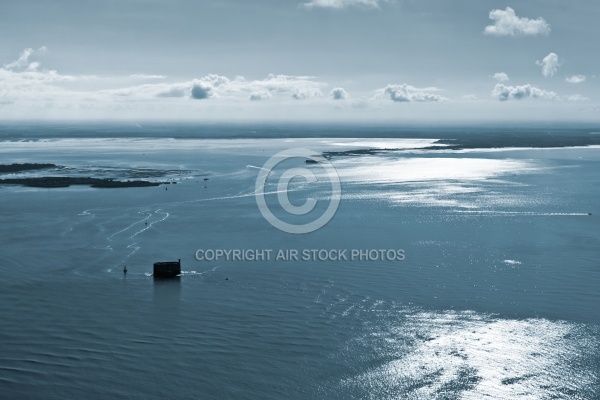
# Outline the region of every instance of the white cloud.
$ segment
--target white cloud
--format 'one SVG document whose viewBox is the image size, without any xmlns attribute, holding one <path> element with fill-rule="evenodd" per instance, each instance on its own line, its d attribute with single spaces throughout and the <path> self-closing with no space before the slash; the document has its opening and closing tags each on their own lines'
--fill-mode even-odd
<svg viewBox="0 0 600 400">
<path fill-rule="evenodd" d="M 508 6 L 505 10 L 495 9 L 490 12 L 489 18 L 494 21 L 494 24 L 485 27 L 484 33 L 489 35 L 502 36 L 533 35 L 545 34 L 546 35 L 550 33 L 550 26 L 543 18 L 533 19 L 518 17 L 513 9 Z"/>
<path fill-rule="evenodd" d="M 33 55 L 34 51 L 32 48 L 26 48 L 21 52 L 20 57 L 16 60 L 10 63 L 5 64 L 4 67 L 5 69 L 10 70 L 26 67 L 29 63 L 29 58 Z"/>
<path fill-rule="evenodd" d="M 55 70 L 42 70 L 40 61 L 31 61 L 31 57 L 38 57 L 47 53 L 47 47 L 43 46 L 36 50 L 29 48 L 23 50 L 18 59 L 5 65 L 0 70 L 0 84 L 6 86 L 10 86 L 14 88 L 26 86 L 59 82 L 86 81 L 98 78 L 96 76 L 88 75 L 70 76 L 72 75 L 61 75 Z"/>
<path fill-rule="evenodd" d="M 390 1 L 388 0 L 312 0 L 307 3 L 304 3 L 303 6 L 310 8 L 327 8 L 340 9 L 351 6 L 361 6 L 375 8 L 379 8 L 380 3 Z"/>
<path fill-rule="evenodd" d="M 36 50 L 31 48 L 27 48 L 22 51 L 18 59 L 10 63 L 4 65 L 4 69 L 13 71 L 18 70 L 36 71 L 40 64 L 39 62 L 34 61 L 30 61 L 31 57 L 43 55 L 47 53 L 47 46 L 43 46 Z"/>
<path fill-rule="evenodd" d="M 133 74 L 129 76 L 130 78 L 147 80 L 160 79 L 164 79 L 168 77 L 163 75 L 143 74 Z"/>
<path fill-rule="evenodd" d="M 227 77 L 214 74 L 210 74 L 198 79 L 194 80 L 191 90 L 191 98 L 199 100 L 206 99 L 213 97 L 218 97 L 219 88 L 225 87 L 231 83 L 231 80 Z"/>
<path fill-rule="evenodd" d="M 425 88 L 421 89 L 406 84 L 398 85 L 390 85 L 382 89 L 384 95 L 386 95 L 395 102 L 435 102 L 444 100 L 444 98 L 436 94 L 430 92 L 440 90 L 436 88 Z"/>
<path fill-rule="evenodd" d="M 313 77 L 303 76 L 293 76 L 269 74 L 265 79 L 259 80 L 248 81 L 242 78 L 239 78 L 227 85 L 225 89 L 232 93 L 238 92 L 253 93 L 269 93 L 272 97 L 280 95 L 289 96 L 297 100 L 300 100 L 323 96 L 321 89 L 325 84 L 320 82 L 316 82 Z M 268 98 L 263 95 L 262 98 Z"/>
<path fill-rule="evenodd" d="M 36 50 L 30 48 L 23 50 L 17 60 L 6 64 L 0 68 L 0 96 L 4 102 L 17 103 L 22 100 L 29 101 L 45 101 L 58 100 L 62 97 L 69 96 L 76 96 L 79 94 L 63 89 L 58 85 L 69 82 L 73 85 L 83 84 L 87 81 L 96 80 L 96 76 L 78 76 L 62 75 L 54 70 L 43 70 L 39 61 L 32 61 L 32 58 L 40 56 L 47 52 L 47 47 L 42 47 Z"/>
<path fill-rule="evenodd" d="M 576 84 L 584 82 L 586 80 L 586 76 L 582 75 L 573 75 L 573 76 L 565 78 L 566 82 Z"/>
<path fill-rule="evenodd" d="M 495 73 L 493 76 L 494 79 L 500 82 L 508 81 L 509 79 L 508 75 L 507 74 L 503 72 L 498 72 L 500 73 Z"/>
<path fill-rule="evenodd" d="M 199 79 L 201 82 L 211 86 L 212 87 L 217 87 L 229 84 L 231 81 L 229 78 L 215 74 L 210 74 Z"/>
<path fill-rule="evenodd" d="M 266 78 L 258 80 L 247 80 L 242 77 L 237 77 L 233 79 L 212 74 L 199 79 L 200 81 L 211 87 L 215 95 L 229 97 L 241 98 L 243 97 L 254 101 L 259 100 L 263 100 L 279 96 L 300 100 L 323 96 L 321 89 L 325 84 L 320 82 L 316 82 L 313 77 L 303 76 L 293 76 L 269 74 Z"/>
<path fill-rule="evenodd" d="M 0 60 L 0 119 L 51 118 L 144 118 L 228 120 L 235 119 L 267 119 L 290 120 L 317 119 L 325 120 L 409 118 L 419 121 L 459 117 L 467 119 L 481 116 L 495 118 L 500 106 L 504 113 L 507 105 L 499 101 L 485 100 L 480 94 L 478 102 L 472 91 L 455 92 L 456 101 L 443 101 L 445 93 L 434 87 L 416 87 L 405 84 L 391 84 L 372 91 L 355 89 L 350 96 L 343 88 L 332 85 L 311 76 L 269 75 L 256 79 L 213 74 L 175 81 L 171 78 L 167 81 L 144 74 L 96 77 L 92 76 L 66 75 L 48 69 L 44 58 L 40 62 L 37 51 L 14 54 L 12 60 Z M 515 112 L 528 118 L 539 109 L 538 115 L 564 116 L 570 110 L 577 110 L 590 103 L 581 95 L 559 97 L 554 93 L 527 85 L 513 87 L 490 80 L 490 90 L 497 83 L 501 84 L 494 89 L 498 100 L 555 98 L 563 101 L 541 102 L 530 101 L 530 106 L 522 108 L 522 102 L 513 101 Z M 397 102 L 439 102 L 435 104 L 406 104 L 411 109 L 409 113 L 400 112 Z"/>
<path fill-rule="evenodd" d="M 542 61 L 536 61 L 536 65 L 537 65 L 542 67 L 542 75 L 547 78 L 554 76 L 557 71 L 560 64 L 557 54 L 553 53 L 549 53 Z"/>
<path fill-rule="evenodd" d="M 53 70 L 37 71 L 39 70 L 25 70 L 21 72 L 17 72 L 1 68 L 0 69 L 0 76 L 1 84 L 8 84 L 12 86 L 32 85 L 41 84 L 47 84 L 61 82 L 71 82 L 76 81 L 97 79 L 97 76 L 80 76 L 60 75 L 57 71 Z"/>
<path fill-rule="evenodd" d="M 325 83 L 315 81 L 313 77 L 278 75 L 270 74 L 265 79 L 257 80 L 247 80 L 242 77 L 230 78 L 215 74 L 210 74 L 192 81 L 173 83 L 149 83 L 141 85 L 137 85 L 126 88 L 103 90 L 102 93 L 121 97 L 131 97 L 137 99 L 148 99 L 153 97 L 166 98 L 174 98 L 181 97 L 202 100 L 219 98 L 240 101 L 247 100 L 256 101 L 274 98 L 303 100 L 322 97 L 321 87 L 325 86 Z"/>
<path fill-rule="evenodd" d="M 344 100 L 348 98 L 348 94 L 347 93 L 343 88 L 337 87 L 331 90 L 329 94 L 330 98 L 331 98 L 335 100 Z"/>
<path fill-rule="evenodd" d="M 41 62 L 34 61 L 36 62 L 32 62 L 27 66 L 26 71 L 30 72 L 37 71 L 41 64 L 39 63 Z"/>
<path fill-rule="evenodd" d="M 568 97 L 567 100 L 571 102 L 579 102 L 588 101 L 591 100 L 587 97 L 583 96 L 579 94 L 575 94 Z"/>
<path fill-rule="evenodd" d="M 553 99 L 559 98 L 555 92 L 543 90 L 528 84 L 520 86 L 508 86 L 498 82 L 494 88 L 491 95 L 501 101 L 514 100 L 519 100 L 528 98 Z"/>
</svg>

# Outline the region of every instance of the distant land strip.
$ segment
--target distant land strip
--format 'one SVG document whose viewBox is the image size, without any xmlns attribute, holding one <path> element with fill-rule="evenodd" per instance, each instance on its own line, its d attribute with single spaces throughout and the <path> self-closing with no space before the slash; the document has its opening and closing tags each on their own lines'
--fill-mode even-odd
<svg viewBox="0 0 600 400">
<path fill-rule="evenodd" d="M 95 188 L 119 188 L 142 187 L 150 187 L 159 186 L 163 184 L 170 184 L 170 182 L 153 182 L 141 180 L 119 181 L 109 178 L 74 177 L 33 177 L 29 178 L 20 178 L 0 179 L 0 185 L 20 185 L 28 187 L 49 188 L 62 188 L 69 187 L 73 185 L 86 185 Z"/>
<path fill-rule="evenodd" d="M 482 135 L 479 137 L 475 136 L 471 137 L 462 137 L 454 139 L 439 139 L 432 146 L 413 148 L 375 148 L 333 151 L 326 151 L 321 154 L 326 158 L 348 156 L 374 155 L 394 152 L 422 150 L 423 151 L 479 149 L 522 148 L 550 148 L 573 147 L 581 147 L 593 145 L 600 145 L 600 137 L 596 138 L 583 137 L 579 136 L 570 137 L 569 135 L 540 135 L 533 137 L 519 137 L 512 135 Z"/>
<path fill-rule="evenodd" d="M 59 166 L 49 163 L 14 163 L 12 164 L 0 164 L 0 173 L 12 173 L 25 171 L 38 170 L 58 168 Z"/>
</svg>

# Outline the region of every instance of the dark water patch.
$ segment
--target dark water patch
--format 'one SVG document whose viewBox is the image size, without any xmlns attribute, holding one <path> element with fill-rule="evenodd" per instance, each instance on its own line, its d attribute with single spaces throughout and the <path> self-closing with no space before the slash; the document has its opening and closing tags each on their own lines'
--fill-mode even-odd
<svg viewBox="0 0 600 400">
<path fill-rule="evenodd" d="M 467 367 L 463 367 L 458 370 L 455 378 L 443 384 L 438 390 L 437 395 L 445 399 L 460 399 L 464 393 L 472 390 L 484 379 L 478 375 L 476 369 Z"/>
<path fill-rule="evenodd" d="M 502 379 L 501 382 L 504 385 L 512 385 L 531 378 L 535 376 L 534 374 L 528 374 L 522 376 L 506 378 Z"/>
</svg>

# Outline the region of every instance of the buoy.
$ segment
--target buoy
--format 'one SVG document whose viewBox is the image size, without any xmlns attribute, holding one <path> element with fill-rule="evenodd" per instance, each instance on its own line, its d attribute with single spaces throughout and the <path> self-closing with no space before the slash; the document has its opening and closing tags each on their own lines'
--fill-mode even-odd
<svg viewBox="0 0 600 400">
<path fill-rule="evenodd" d="M 124 275 L 125 274 L 127 273 L 127 269 L 125 264 L 123 271 Z"/>
</svg>

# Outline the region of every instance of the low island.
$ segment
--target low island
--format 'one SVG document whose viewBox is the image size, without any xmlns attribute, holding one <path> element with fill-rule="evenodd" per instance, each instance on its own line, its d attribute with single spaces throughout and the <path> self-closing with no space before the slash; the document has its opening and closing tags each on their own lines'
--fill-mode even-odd
<svg viewBox="0 0 600 400">
<path fill-rule="evenodd" d="M 13 178 L 6 178 L 0 179 L 0 185 L 20 185 L 28 187 L 49 188 L 63 188 L 76 185 L 85 186 L 89 186 L 95 188 L 117 188 L 140 187 L 153 187 L 171 183 L 169 182 L 155 182 L 143 180 L 125 180 L 123 181 L 113 178 L 71 177 L 67 176 L 20 176 Z M 0 164 L 0 174 L 13 174 L 23 172 L 44 170 L 51 169 L 63 169 L 64 167 L 50 163 L 15 163 L 11 164 Z"/>
<path fill-rule="evenodd" d="M 0 164 L 0 173 L 15 173 L 19 172 L 28 171 L 58 168 L 60 166 L 50 163 L 14 163 L 12 164 Z"/>
<path fill-rule="evenodd" d="M 52 177 L 37 177 L 0 179 L 0 185 L 20 185 L 28 187 L 49 188 L 60 188 L 69 187 L 75 185 L 86 185 L 95 188 L 117 188 L 140 187 L 151 187 L 158 186 L 162 184 L 167 184 L 170 182 L 153 182 L 142 180 L 134 180 L 120 181 L 110 178 L 73 177 L 61 177 L 56 176 Z"/>
</svg>

